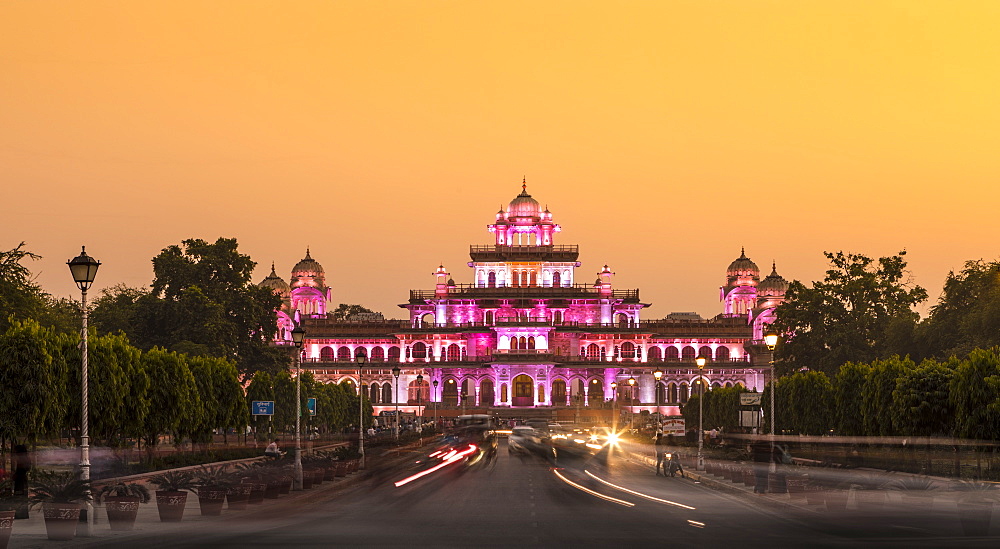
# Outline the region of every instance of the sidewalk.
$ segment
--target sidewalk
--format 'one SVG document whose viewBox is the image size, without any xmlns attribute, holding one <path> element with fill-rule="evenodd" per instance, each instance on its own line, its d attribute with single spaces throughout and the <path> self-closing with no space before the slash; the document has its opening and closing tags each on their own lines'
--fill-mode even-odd
<svg viewBox="0 0 1000 549">
<path fill-rule="evenodd" d="M 29 519 L 15 520 L 9 549 L 32 549 L 50 547 L 87 547 L 95 544 L 128 546 L 132 538 L 147 538 L 161 533 L 165 536 L 182 529 L 186 533 L 202 531 L 209 533 L 216 532 L 220 523 L 258 522 L 278 518 L 283 514 L 298 511 L 304 503 L 330 498 L 335 492 L 369 478 L 368 470 L 378 467 L 391 466 L 397 462 L 410 459 L 402 447 L 384 450 L 378 457 L 369 456 L 369 468 L 316 485 L 310 489 L 290 492 L 275 499 L 265 499 L 263 503 L 250 505 L 244 510 L 229 510 L 227 505 L 220 516 L 202 516 L 197 495 L 189 492 L 182 522 L 161 522 L 155 501 L 140 505 L 134 529 L 126 532 L 114 532 L 110 530 L 104 506 L 95 507 L 91 537 L 78 536 L 70 541 L 48 541 L 41 508 L 32 508 Z"/>
</svg>

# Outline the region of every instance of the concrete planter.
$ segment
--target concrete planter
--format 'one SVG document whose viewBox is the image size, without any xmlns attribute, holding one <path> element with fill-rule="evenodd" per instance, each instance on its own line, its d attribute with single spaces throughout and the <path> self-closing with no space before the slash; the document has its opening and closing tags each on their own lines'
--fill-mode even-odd
<svg viewBox="0 0 1000 549">
<path fill-rule="evenodd" d="M 81 509 L 80 504 L 74 503 L 43 503 L 43 514 L 48 540 L 64 541 L 71 540 L 75 537 Z"/>
<path fill-rule="evenodd" d="M 6 549 L 8 545 L 12 532 L 13 522 L 14 524 L 15 511 L 11 510 L 12 511 L 0 511 L 0 549 Z"/>
<path fill-rule="evenodd" d="M 199 504 L 202 516 L 218 516 L 222 514 L 222 510 L 227 496 L 227 490 L 223 489 L 201 489 L 198 493 Z"/>
<path fill-rule="evenodd" d="M 182 520 L 188 493 L 184 491 L 156 491 L 155 494 L 158 511 L 161 522 L 179 522 Z"/>
<path fill-rule="evenodd" d="M 265 496 L 265 492 L 268 484 L 259 482 L 249 482 L 245 485 L 250 486 L 248 504 L 254 505 L 263 503 Z"/>
<path fill-rule="evenodd" d="M 958 513 L 964 535 L 969 536 L 983 537 L 989 535 L 989 529 L 993 507 L 992 502 L 982 501 L 967 501 L 965 502 L 958 502 Z"/>
<path fill-rule="evenodd" d="M 252 485 L 248 484 L 239 484 L 228 488 L 226 492 L 226 497 L 228 504 L 228 509 L 233 510 L 245 510 L 249 502 Z"/>
<path fill-rule="evenodd" d="M 112 531 L 131 531 L 134 527 L 140 503 L 140 498 L 136 497 L 112 497 L 105 497 L 105 506 L 109 524 Z"/>
</svg>

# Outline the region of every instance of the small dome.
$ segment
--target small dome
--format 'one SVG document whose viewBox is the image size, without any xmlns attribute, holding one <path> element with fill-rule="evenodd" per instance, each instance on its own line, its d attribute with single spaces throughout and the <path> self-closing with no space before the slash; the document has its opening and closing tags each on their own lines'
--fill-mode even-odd
<svg viewBox="0 0 1000 549">
<path fill-rule="evenodd" d="M 261 287 L 269 288 L 277 294 L 286 295 L 290 292 L 290 286 L 280 277 L 276 273 L 274 264 L 272 262 L 272 269 L 270 274 L 257 285 Z"/>
<path fill-rule="evenodd" d="M 776 272 L 776 266 L 773 262 L 772 267 L 772 271 L 758 286 L 758 291 L 761 296 L 783 296 L 790 284 Z"/>
<path fill-rule="evenodd" d="M 727 276 L 733 277 L 740 276 L 749 276 L 758 277 L 760 273 L 758 266 L 751 260 L 745 256 L 745 250 L 741 247 L 741 256 L 731 263 L 727 270 Z"/>
<path fill-rule="evenodd" d="M 522 192 L 510 202 L 507 212 L 509 217 L 540 217 L 542 212 L 540 204 L 526 192 L 526 183 L 522 183 Z"/>
<path fill-rule="evenodd" d="M 307 247 L 307 252 L 305 257 L 295 265 L 292 271 L 293 274 L 298 273 L 324 273 L 323 267 L 311 257 L 309 249 Z"/>
<path fill-rule="evenodd" d="M 456 286 L 454 279 L 450 278 L 449 278 L 447 282 L 447 286 L 452 287 Z"/>
</svg>

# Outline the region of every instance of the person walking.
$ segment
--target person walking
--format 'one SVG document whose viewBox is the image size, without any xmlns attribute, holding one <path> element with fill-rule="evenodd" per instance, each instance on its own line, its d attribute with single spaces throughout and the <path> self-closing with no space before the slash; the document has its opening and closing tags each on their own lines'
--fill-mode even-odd
<svg viewBox="0 0 1000 549">
<path fill-rule="evenodd" d="M 666 445 L 661 433 L 657 433 L 655 438 L 654 445 L 657 460 L 656 467 L 656 476 L 661 476 L 661 466 L 663 469 L 663 476 L 667 476 L 667 464 L 665 461 Z"/>
</svg>

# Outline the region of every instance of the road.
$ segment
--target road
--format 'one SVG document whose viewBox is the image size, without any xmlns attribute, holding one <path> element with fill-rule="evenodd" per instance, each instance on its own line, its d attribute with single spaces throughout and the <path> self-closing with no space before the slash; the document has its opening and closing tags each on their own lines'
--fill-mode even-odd
<svg viewBox="0 0 1000 549">
<path fill-rule="evenodd" d="M 540 458 L 510 455 L 502 442 L 495 465 L 458 474 L 444 470 L 398 488 L 392 483 L 409 475 L 399 468 L 389 469 L 315 501 L 284 507 L 267 515 L 234 513 L 212 521 L 211 527 L 171 530 L 169 535 L 130 538 L 127 544 L 146 548 L 184 546 L 219 547 L 327 547 L 331 545 L 417 547 L 717 547 L 723 544 L 741 547 L 887 547 L 995 546 L 996 540 L 927 539 L 904 531 L 873 532 L 879 520 L 791 513 L 771 511 L 749 499 L 736 497 L 704 487 L 687 479 L 656 477 L 648 468 L 617 455 L 608 460 L 561 459 L 556 469 Z M 657 499 L 653 500 L 600 483 L 596 478 Z"/>
</svg>

